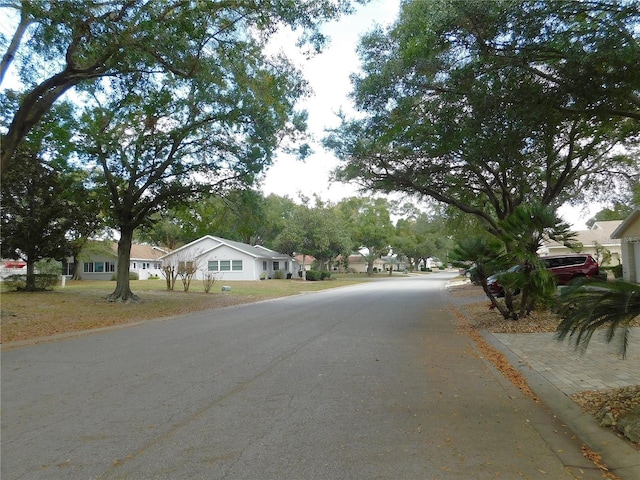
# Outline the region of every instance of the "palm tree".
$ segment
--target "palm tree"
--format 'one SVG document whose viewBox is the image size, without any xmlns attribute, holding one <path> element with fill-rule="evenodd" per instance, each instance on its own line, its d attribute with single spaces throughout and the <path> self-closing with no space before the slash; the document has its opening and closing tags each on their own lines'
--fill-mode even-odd
<svg viewBox="0 0 640 480">
<path fill-rule="evenodd" d="M 460 239 L 450 254 L 450 258 L 453 264 L 461 264 L 466 261 L 473 261 L 476 276 L 485 293 L 491 302 L 492 306 L 498 310 L 505 319 L 510 317 L 511 313 L 505 306 L 499 303 L 487 285 L 487 277 L 492 274 L 506 267 L 506 260 L 501 242 L 491 237 L 485 236 L 471 236 Z"/>
<path fill-rule="evenodd" d="M 583 280 L 567 287 L 560 295 L 560 312 L 563 318 L 557 329 L 556 338 L 561 341 L 568 336 L 572 339 L 576 348 L 585 351 L 594 332 L 600 329 L 605 329 L 607 343 L 611 342 L 619 332 L 621 336 L 620 352 L 625 359 L 627 351 L 631 322 L 640 316 L 640 285 L 622 281 L 609 282 L 602 280 Z"/>
</svg>

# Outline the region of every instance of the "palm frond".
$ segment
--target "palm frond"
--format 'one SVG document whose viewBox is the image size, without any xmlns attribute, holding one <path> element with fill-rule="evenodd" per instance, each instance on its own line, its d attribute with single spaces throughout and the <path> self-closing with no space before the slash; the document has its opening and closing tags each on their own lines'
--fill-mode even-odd
<svg viewBox="0 0 640 480">
<path fill-rule="evenodd" d="M 558 327 L 556 335 L 558 340 L 564 340 L 568 336 L 578 350 L 585 351 L 594 333 L 599 330 L 605 330 L 605 339 L 609 344 L 618 334 L 620 337 L 620 352 L 624 359 L 628 347 L 630 331 L 629 326 L 632 321 L 640 315 L 640 285 L 620 281 L 616 282 L 608 282 L 600 280 L 583 280 L 565 288 L 560 295 L 560 312 L 562 319 Z"/>
</svg>

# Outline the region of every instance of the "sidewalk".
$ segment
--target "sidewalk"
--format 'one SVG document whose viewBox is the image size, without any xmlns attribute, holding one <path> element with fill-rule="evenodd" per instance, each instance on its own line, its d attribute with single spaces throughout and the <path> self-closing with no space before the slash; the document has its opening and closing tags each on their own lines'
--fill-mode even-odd
<svg viewBox="0 0 640 480">
<path fill-rule="evenodd" d="M 608 345 L 600 335 L 593 335 L 585 354 L 576 350 L 567 340 L 560 342 L 555 339 L 554 332 L 514 334 L 482 332 L 486 341 L 505 355 L 513 367 L 518 369 L 538 398 L 591 449 L 600 454 L 611 472 L 623 480 L 640 480 L 640 453 L 610 431 L 598 425 L 593 417 L 583 412 L 569 396 L 575 393 L 588 390 L 605 390 L 640 384 L 640 328 L 632 328 L 626 358 L 622 359 L 618 352 L 617 338 Z M 460 305 L 482 301 L 485 297 L 452 298 L 453 303 Z"/>
</svg>

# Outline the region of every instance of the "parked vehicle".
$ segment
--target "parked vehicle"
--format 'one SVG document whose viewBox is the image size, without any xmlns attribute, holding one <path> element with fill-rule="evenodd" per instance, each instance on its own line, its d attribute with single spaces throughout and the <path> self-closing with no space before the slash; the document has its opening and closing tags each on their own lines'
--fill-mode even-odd
<svg viewBox="0 0 640 480">
<path fill-rule="evenodd" d="M 592 255 L 586 254 L 573 254 L 569 255 L 562 255 L 543 257 L 541 259 L 546 269 L 550 271 L 554 276 L 558 285 L 564 285 L 575 278 L 584 277 L 590 278 L 599 276 L 599 265 Z"/>
<path fill-rule="evenodd" d="M 505 293 L 502 285 L 498 282 L 498 278 L 505 273 L 510 272 L 515 272 L 519 271 L 522 267 L 522 265 L 514 265 L 505 272 L 499 272 L 488 277 L 487 280 L 487 285 L 489 290 L 494 296 L 499 297 L 503 297 Z"/>
<path fill-rule="evenodd" d="M 539 258 L 541 262 L 549 272 L 553 274 L 558 285 L 564 285 L 576 278 L 584 277 L 589 278 L 595 277 L 599 275 L 599 265 L 592 255 L 586 254 L 568 254 L 566 255 L 560 255 L 544 257 Z M 499 278 L 504 272 L 500 272 L 487 278 L 487 284 L 492 294 L 498 297 L 504 296 L 504 289 L 499 282 Z M 507 272 L 518 272 L 522 267 L 522 265 L 516 265 L 507 270 Z"/>
</svg>

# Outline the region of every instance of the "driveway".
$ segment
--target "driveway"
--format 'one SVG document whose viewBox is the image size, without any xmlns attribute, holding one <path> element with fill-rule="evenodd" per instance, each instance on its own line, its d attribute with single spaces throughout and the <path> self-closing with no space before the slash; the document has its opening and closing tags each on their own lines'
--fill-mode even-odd
<svg viewBox="0 0 640 480">
<path fill-rule="evenodd" d="M 48 343 L 2 351 L 2 479 L 472 479 L 580 479 L 576 465 L 564 465 L 554 451 L 575 451 L 579 459 L 579 445 L 540 408 L 514 389 L 479 356 L 468 337 L 456 333 L 444 286 L 451 274 L 439 273 L 388 280 L 150 322 L 142 325 Z M 553 446 L 537 432 L 556 429 Z"/>
</svg>

